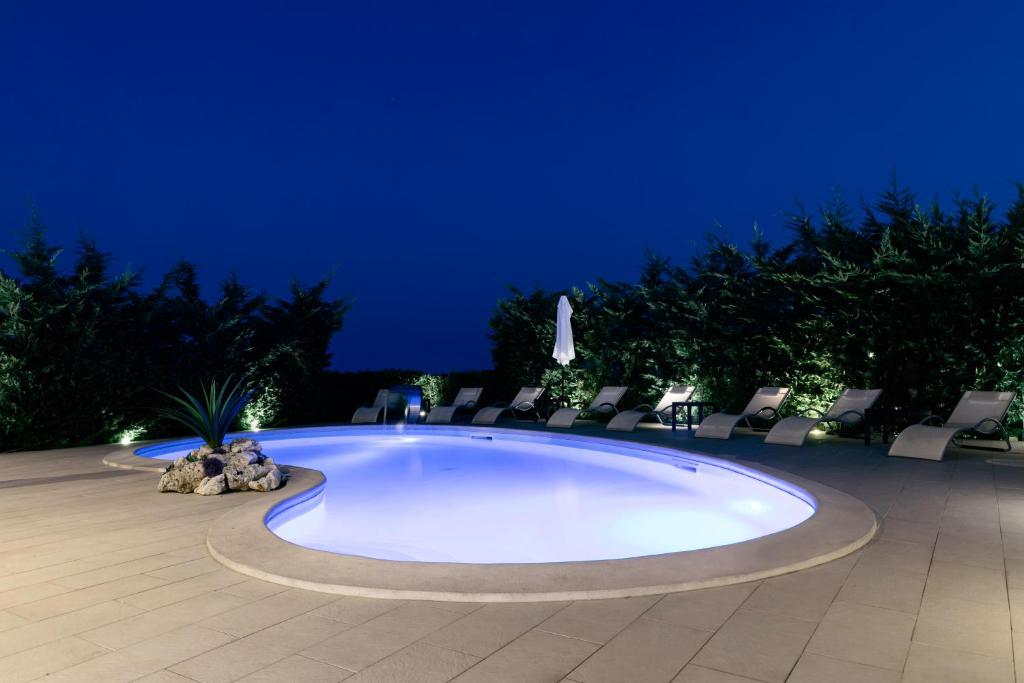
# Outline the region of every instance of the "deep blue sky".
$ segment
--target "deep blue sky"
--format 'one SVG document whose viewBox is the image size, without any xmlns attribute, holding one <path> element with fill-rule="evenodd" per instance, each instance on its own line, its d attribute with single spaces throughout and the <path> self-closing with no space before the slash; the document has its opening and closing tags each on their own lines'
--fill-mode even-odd
<svg viewBox="0 0 1024 683">
<path fill-rule="evenodd" d="M 1024 161 L 1024 2 L 601 3 L 333 2 L 109 3 L 0 1 L 0 246 L 10 248 L 34 201 L 55 240 L 70 245 L 81 230 L 99 240 L 121 266 L 145 267 L 150 283 L 181 257 L 199 263 L 211 285 L 234 267 L 248 284 L 280 294 L 292 276 L 309 282 L 334 269 L 333 291 L 355 300 L 335 347 L 337 368 L 417 367 L 437 371 L 490 366 L 486 321 L 507 284 L 561 288 L 596 278 L 635 279 L 646 246 L 685 262 L 716 223 L 743 241 L 756 220 L 773 240 L 784 240 L 783 217 L 797 196 L 813 209 L 840 187 L 851 202 L 876 194 L 893 171 L 926 198 L 977 185 L 1005 207 Z"/>
</svg>

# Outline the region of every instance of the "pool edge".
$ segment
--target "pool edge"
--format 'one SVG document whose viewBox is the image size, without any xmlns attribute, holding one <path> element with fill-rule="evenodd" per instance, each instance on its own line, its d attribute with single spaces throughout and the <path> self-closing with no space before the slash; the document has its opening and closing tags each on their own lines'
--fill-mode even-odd
<svg viewBox="0 0 1024 683">
<path fill-rule="evenodd" d="M 300 547 L 275 536 L 264 522 L 274 512 L 317 493 L 326 480 L 321 472 L 293 466 L 287 487 L 263 494 L 222 514 L 209 527 L 205 543 L 210 553 L 221 565 L 247 576 L 300 589 L 369 598 L 475 602 L 536 602 L 645 596 L 743 583 L 810 568 L 846 556 L 867 544 L 879 530 L 876 516 L 862 501 L 825 485 L 770 468 L 701 454 L 703 457 L 763 474 L 803 489 L 818 502 L 815 514 L 795 527 L 763 537 L 728 546 L 645 557 L 584 562 L 489 565 L 399 562 L 342 555 Z M 120 449 L 103 458 L 109 466 L 160 471 L 165 465 Z M 650 448 L 651 444 L 629 441 Z"/>
</svg>

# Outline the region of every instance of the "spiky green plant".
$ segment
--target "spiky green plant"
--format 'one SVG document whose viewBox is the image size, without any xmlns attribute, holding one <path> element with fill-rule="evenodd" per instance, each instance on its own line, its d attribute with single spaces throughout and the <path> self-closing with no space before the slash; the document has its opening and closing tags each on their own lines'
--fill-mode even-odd
<svg viewBox="0 0 1024 683">
<path fill-rule="evenodd" d="M 251 397 L 252 392 L 246 388 L 241 380 L 233 383 L 230 375 L 220 386 L 215 378 L 208 387 L 201 382 L 199 397 L 179 387 L 180 397 L 160 390 L 161 394 L 175 402 L 177 406 L 157 408 L 157 412 L 160 416 L 177 422 L 187 427 L 202 439 L 210 448 L 217 449 L 222 447 L 225 436 L 236 418 Z"/>
</svg>

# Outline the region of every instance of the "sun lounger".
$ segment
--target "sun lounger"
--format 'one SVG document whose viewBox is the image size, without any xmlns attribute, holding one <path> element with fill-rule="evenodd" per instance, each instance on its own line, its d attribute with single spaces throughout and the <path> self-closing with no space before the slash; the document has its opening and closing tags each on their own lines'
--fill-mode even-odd
<svg viewBox="0 0 1024 683">
<path fill-rule="evenodd" d="M 740 414 L 714 413 L 703 420 L 694 433 L 695 437 L 704 438 L 729 439 L 737 426 L 742 422 L 751 427 L 750 419 L 770 420 L 778 418 L 778 413 L 790 395 L 790 389 L 786 387 L 761 387 Z"/>
<path fill-rule="evenodd" d="M 370 406 L 364 406 L 357 409 L 353 415 L 351 422 L 354 424 L 363 424 L 376 423 L 381 418 L 382 412 L 386 416 L 386 410 L 389 398 L 389 392 L 386 388 L 378 391 L 373 404 Z"/>
<path fill-rule="evenodd" d="M 473 419 L 471 424 L 482 425 L 494 425 L 504 414 L 509 413 L 514 417 L 531 413 L 536 414 L 537 408 L 537 403 L 544 391 L 544 387 L 522 387 L 511 403 L 499 403 L 483 408 L 477 412 Z"/>
<path fill-rule="evenodd" d="M 808 434 L 818 425 L 832 422 L 851 427 L 864 421 L 864 411 L 873 406 L 882 393 L 882 389 L 843 389 L 843 391 L 824 415 L 796 415 L 785 419 L 775 425 L 764 439 L 765 443 L 780 444 L 784 446 L 803 446 Z"/>
<path fill-rule="evenodd" d="M 567 429 L 572 427 L 579 416 L 584 414 L 593 415 L 603 415 L 614 414 L 618 412 L 617 405 L 627 391 L 628 387 L 612 386 L 606 386 L 601 389 L 597 396 L 588 407 L 582 410 L 574 408 L 561 408 L 551 415 L 547 422 L 547 427 L 563 428 Z"/>
<path fill-rule="evenodd" d="M 461 388 L 450 406 L 435 406 L 428 414 L 425 421 L 428 424 L 451 423 L 457 412 L 461 410 L 464 411 L 475 409 L 483 390 L 482 388 Z"/>
<path fill-rule="evenodd" d="M 663 396 L 657 405 L 653 407 L 648 404 L 638 406 L 632 409 L 617 413 L 608 424 L 606 430 L 632 432 L 640 421 L 646 418 L 653 418 L 663 424 L 671 420 L 671 412 L 672 404 L 689 401 L 695 391 L 695 387 L 684 385 L 673 385 Z"/>
<path fill-rule="evenodd" d="M 956 437 L 962 434 L 990 436 L 998 434 L 1005 445 L 1004 451 L 1012 450 L 1003 421 L 1015 397 L 1015 392 L 1000 392 L 966 391 L 954 409 L 948 420 L 943 423 L 937 416 L 931 415 L 918 424 L 907 427 L 898 436 L 889 451 L 888 456 L 919 458 L 939 461 L 943 459 L 945 451 L 951 442 L 959 446 L 964 446 L 955 441 Z"/>
</svg>

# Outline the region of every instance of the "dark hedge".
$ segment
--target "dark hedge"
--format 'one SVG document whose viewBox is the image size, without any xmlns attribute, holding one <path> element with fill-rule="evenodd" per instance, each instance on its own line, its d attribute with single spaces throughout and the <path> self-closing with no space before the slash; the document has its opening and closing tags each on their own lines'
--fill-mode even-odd
<svg viewBox="0 0 1024 683">
<path fill-rule="evenodd" d="M 814 217 L 801 209 L 788 219 L 792 238 L 780 248 L 771 245 L 757 233 L 747 249 L 713 236 L 688 267 L 678 267 L 661 257 L 650 254 L 639 283 L 597 282 L 579 290 L 523 292 L 513 289 L 510 297 L 500 302 L 491 321 L 492 357 L 502 387 L 543 382 L 557 394 L 561 376 L 550 357 L 557 297 L 564 292 L 572 299 L 578 360 L 570 367 L 570 385 L 577 403 L 605 384 L 626 384 L 632 389 L 625 403 L 651 401 L 674 380 L 696 383 L 701 397 L 739 410 L 758 386 L 783 385 L 794 389 L 789 412 L 826 407 L 844 386 L 883 388 L 887 403 L 948 412 L 965 389 L 1020 389 L 1024 378 L 1024 185 L 1017 185 L 1017 199 L 1001 217 L 985 196 L 954 197 L 949 211 L 934 202 L 922 207 L 912 193 L 893 182 L 874 204 L 864 206 L 858 216 L 838 197 Z"/>
</svg>

